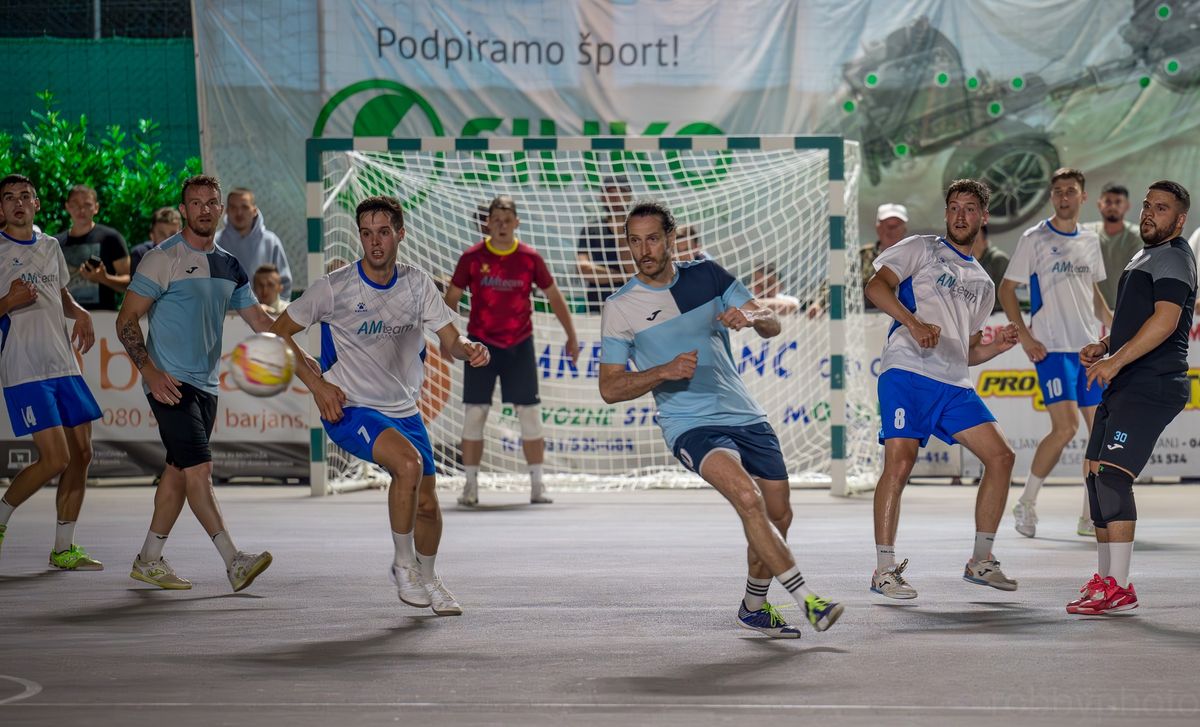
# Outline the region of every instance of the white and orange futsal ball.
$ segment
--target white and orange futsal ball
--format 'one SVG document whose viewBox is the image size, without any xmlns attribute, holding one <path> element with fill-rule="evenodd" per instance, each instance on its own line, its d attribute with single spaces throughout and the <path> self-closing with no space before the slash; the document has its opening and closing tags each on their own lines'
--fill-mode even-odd
<svg viewBox="0 0 1200 727">
<path fill-rule="evenodd" d="M 292 380 L 295 369 L 295 357 L 293 351 L 282 338 L 270 333 L 259 333 L 246 338 L 233 349 L 230 358 L 230 371 L 233 381 L 243 391 L 256 397 L 267 397 L 275 395 L 284 390 Z"/>
</svg>

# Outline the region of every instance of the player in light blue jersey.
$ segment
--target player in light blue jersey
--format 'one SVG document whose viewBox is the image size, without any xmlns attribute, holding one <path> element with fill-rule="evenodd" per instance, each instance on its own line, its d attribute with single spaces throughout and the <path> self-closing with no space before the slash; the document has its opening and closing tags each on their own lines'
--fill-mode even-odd
<svg viewBox="0 0 1200 727">
<path fill-rule="evenodd" d="M 434 332 L 443 350 L 475 367 L 486 366 L 491 358 L 488 347 L 458 334 L 453 315 L 428 275 L 411 266 L 397 263 L 397 249 L 405 234 L 403 209 L 393 197 L 369 197 L 355 208 L 364 257 L 317 280 L 275 320 L 272 331 L 287 340 L 299 357 L 298 376 L 313 394 L 330 440 L 361 459 L 383 466 L 391 475 L 388 504 L 395 555 L 389 573 L 403 604 L 432 610 L 439 615 L 460 615 L 463 609 L 433 568 L 443 527 L 436 491 L 434 456 L 430 440 L 417 405 L 424 376 L 425 331 Z M 297 333 L 318 324 L 322 332 L 321 362 L 314 361 L 293 339 Z"/>
<path fill-rule="evenodd" d="M 825 631 L 838 619 L 844 607 L 815 595 L 807 586 L 784 539 L 792 519 L 788 476 L 779 443 L 763 409 L 753 400 L 738 373 L 731 354 L 728 331 L 751 327 L 764 339 L 778 335 L 781 327 L 775 313 L 759 305 L 741 283 L 713 261 L 674 262 L 676 226 L 672 212 L 659 202 L 637 204 L 626 219 L 625 236 L 638 273 L 603 303 L 602 354 L 599 376 L 600 395 L 608 403 L 632 400 L 652 391 L 665 441 L 685 467 L 695 472 L 729 500 L 740 517 L 749 545 L 749 577 L 737 621 L 740 625 L 775 638 L 796 638 L 800 636 L 765 599 L 773 576 L 793 595 L 815 630 Z M 626 369 L 631 360 L 637 370 Z"/>
<path fill-rule="evenodd" d="M 874 516 L 877 568 L 871 579 L 870 591 L 892 598 L 911 599 L 918 593 L 901 575 L 909 562 L 895 563 L 895 545 L 901 495 L 921 448 L 933 434 L 949 444 L 960 443 L 984 462 L 985 471 L 978 490 L 975 512 L 976 531 L 973 552 L 963 572 L 965 581 L 1009 591 L 1016 590 L 1018 583 L 1004 575 L 991 550 L 1005 505 L 1015 456 L 994 418 L 975 391 L 967 367 L 985 362 L 1016 345 L 1017 331 L 1011 324 L 992 332 L 992 339 L 984 343 L 982 330 L 995 302 L 995 287 L 988 274 L 970 253 L 981 226 L 987 222 L 990 191 L 976 180 L 956 180 L 946 190 L 946 236 L 920 235 L 909 237 L 884 251 L 873 262 L 876 271 L 865 291 L 871 302 L 894 319 L 882 355 L 878 390 L 882 423 L 880 440 L 884 447 L 884 468 L 874 495 Z"/>
</svg>

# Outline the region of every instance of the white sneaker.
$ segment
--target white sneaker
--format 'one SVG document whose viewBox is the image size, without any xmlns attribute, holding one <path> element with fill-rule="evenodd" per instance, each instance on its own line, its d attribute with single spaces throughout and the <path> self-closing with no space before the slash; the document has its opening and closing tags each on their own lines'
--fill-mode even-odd
<svg viewBox="0 0 1200 727">
<path fill-rule="evenodd" d="M 468 508 L 472 508 L 478 505 L 479 500 L 478 499 L 477 489 L 468 486 L 464 486 L 464 490 L 457 500 L 459 506 Z"/>
<path fill-rule="evenodd" d="M 1015 528 L 1019 534 L 1031 538 L 1035 536 L 1038 519 L 1034 503 L 1026 503 L 1019 500 L 1013 510 L 1013 514 L 1015 521 Z"/>
<path fill-rule="evenodd" d="M 905 580 L 902 575 L 909 562 L 906 558 L 902 563 L 886 568 L 881 572 L 877 570 L 873 575 L 870 591 L 893 599 L 906 600 L 917 598 L 917 591 L 909 584 Z"/>
<path fill-rule="evenodd" d="M 1001 570 L 999 561 L 992 559 L 987 559 L 979 561 L 968 561 L 965 568 L 963 579 L 971 583 L 988 586 L 1005 591 L 1015 591 L 1018 587 L 1018 581 L 1008 578 Z"/>
<path fill-rule="evenodd" d="M 423 582 L 418 567 L 414 565 L 397 566 L 393 564 L 389 569 L 389 576 L 392 583 L 396 586 L 399 600 L 408 605 L 419 608 L 426 608 L 431 606 L 432 602 Z"/>
<path fill-rule="evenodd" d="M 433 612 L 441 616 L 451 616 L 462 615 L 463 609 L 455 597 L 443 583 L 439 576 L 432 581 L 425 581 L 424 586 L 429 598 Z"/>
<path fill-rule="evenodd" d="M 530 500 L 531 504 L 551 504 L 555 501 L 542 493 L 531 494 Z"/>
<path fill-rule="evenodd" d="M 235 593 L 246 588 L 253 583 L 257 576 L 267 569 L 272 562 L 273 558 L 271 554 L 266 551 L 256 554 L 239 551 L 235 556 L 227 569 L 227 575 Z"/>
<path fill-rule="evenodd" d="M 1095 537 L 1095 526 L 1093 521 L 1089 518 L 1083 517 L 1081 516 L 1078 521 L 1077 528 L 1077 535 L 1084 537 Z"/>
<path fill-rule="evenodd" d="M 178 576 L 164 556 L 155 560 L 147 561 L 141 560 L 140 553 L 135 558 L 131 568 L 130 577 L 136 580 L 153 585 L 166 590 L 186 590 L 191 589 L 192 585 L 190 581 Z"/>
</svg>

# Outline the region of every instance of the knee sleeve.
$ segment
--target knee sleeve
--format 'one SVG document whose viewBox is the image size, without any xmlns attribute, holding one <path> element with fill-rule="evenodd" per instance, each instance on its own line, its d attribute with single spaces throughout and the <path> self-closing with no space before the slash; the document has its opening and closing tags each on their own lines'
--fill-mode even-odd
<svg viewBox="0 0 1200 727">
<path fill-rule="evenodd" d="M 462 439 L 470 441 L 482 441 L 486 420 L 490 409 L 490 405 L 480 404 L 466 404 L 465 409 Z"/>
<path fill-rule="evenodd" d="M 1104 528 L 1107 524 L 1102 517 L 1098 500 L 1096 480 L 1097 475 L 1094 473 L 1088 473 L 1086 480 L 1086 490 L 1088 499 L 1090 516 L 1095 527 Z"/>
<path fill-rule="evenodd" d="M 527 441 L 543 439 L 543 432 L 540 405 L 530 405 L 516 407 L 522 438 Z"/>
<path fill-rule="evenodd" d="M 1114 467 L 1107 467 L 1102 465 L 1095 479 L 1096 485 L 1096 498 L 1101 517 L 1105 523 L 1116 521 L 1133 521 L 1137 519 L 1132 486 L 1134 481 L 1131 475 Z"/>
</svg>

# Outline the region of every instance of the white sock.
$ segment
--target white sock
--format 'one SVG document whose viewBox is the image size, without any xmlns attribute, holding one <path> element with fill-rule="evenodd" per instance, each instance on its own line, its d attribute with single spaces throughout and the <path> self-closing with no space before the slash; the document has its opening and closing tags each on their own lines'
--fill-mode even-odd
<svg viewBox="0 0 1200 727">
<path fill-rule="evenodd" d="M 427 555 L 416 552 L 416 557 L 423 581 L 431 583 L 437 579 L 435 568 L 436 553 Z"/>
<path fill-rule="evenodd" d="M 996 533 L 992 533 L 976 532 L 972 560 L 976 562 L 988 559 L 991 555 Z"/>
<path fill-rule="evenodd" d="M 76 523 L 73 521 L 57 521 L 54 549 L 55 552 L 61 552 L 69 549 L 73 543 L 73 537 Z"/>
<path fill-rule="evenodd" d="M 465 475 L 465 481 L 463 495 L 473 494 L 477 494 L 478 488 L 478 477 L 480 469 L 480 465 L 464 465 Z"/>
<path fill-rule="evenodd" d="M 531 485 L 531 497 L 535 498 L 540 497 L 543 493 L 543 464 L 529 464 L 529 470 Z"/>
<path fill-rule="evenodd" d="M 804 608 L 804 600 L 806 596 L 815 595 L 806 585 L 805 581 L 798 568 L 794 567 L 776 577 L 779 581 L 792 595 L 800 607 Z"/>
<path fill-rule="evenodd" d="M 416 559 L 413 535 L 413 532 L 405 533 L 397 533 L 393 531 L 392 534 L 395 548 L 394 565 L 399 567 L 416 565 Z"/>
<path fill-rule="evenodd" d="M 227 531 L 221 531 L 211 536 L 214 543 L 227 568 L 230 566 L 238 551 Z"/>
<path fill-rule="evenodd" d="M 885 569 L 895 565 L 895 552 L 894 545 L 885 545 L 876 543 L 877 557 L 877 572 L 883 572 Z"/>
<path fill-rule="evenodd" d="M 0 525 L 6 526 L 8 524 L 9 520 L 15 509 L 15 506 L 11 505 L 6 501 L 0 497 Z"/>
<path fill-rule="evenodd" d="M 766 602 L 767 595 L 771 582 L 771 578 L 763 579 L 759 579 L 748 576 L 746 586 L 746 591 L 744 599 L 747 610 L 754 611 L 761 609 Z"/>
<path fill-rule="evenodd" d="M 138 558 L 144 562 L 155 561 L 162 557 L 162 554 L 168 535 L 162 534 L 158 534 L 149 530 Z"/>
<path fill-rule="evenodd" d="M 1111 566 L 1111 552 L 1109 548 L 1109 543 L 1103 542 L 1097 542 L 1098 571 L 1097 572 L 1102 578 L 1106 577 L 1110 574 Z"/>
<path fill-rule="evenodd" d="M 1039 493 L 1045 479 L 1030 473 L 1027 479 L 1022 493 L 1019 498 L 1022 503 L 1029 504 L 1035 504 Z M 1085 500 L 1086 498 L 1086 490 L 1085 492 Z"/>
<path fill-rule="evenodd" d="M 1128 587 L 1129 581 L 1130 562 L 1134 544 L 1133 542 L 1110 542 L 1108 546 L 1110 561 L 1109 575 L 1122 587 Z"/>
</svg>

